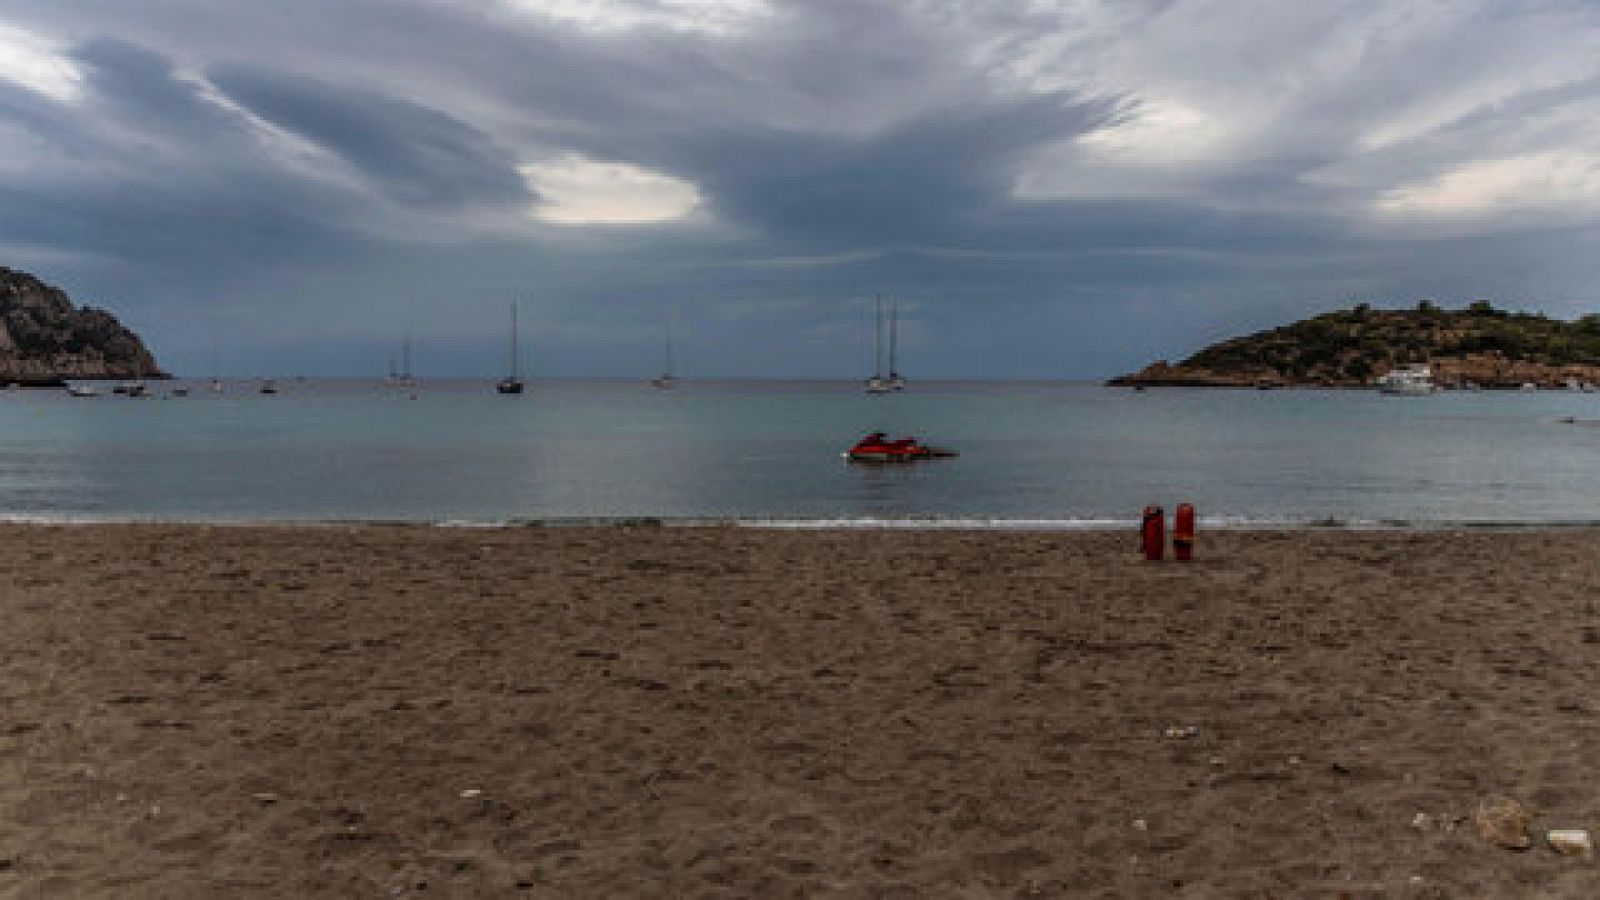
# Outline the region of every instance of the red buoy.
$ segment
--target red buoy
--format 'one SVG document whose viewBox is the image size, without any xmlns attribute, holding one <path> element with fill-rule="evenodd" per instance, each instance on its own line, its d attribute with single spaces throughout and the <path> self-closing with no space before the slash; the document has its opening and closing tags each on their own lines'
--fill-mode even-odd
<svg viewBox="0 0 1600 900">
<path fill-rule="evenodd" d="M 1158 561 L 1163 559 L 1165 547 L 1165 520 L 1163 507 L 1157 506 L 1147 506 L 1144 511 L 1141 529 L 1141 543 L 1144 559 L 1151 561 Z"/>
<path fill-rule="evenodd" d="M 1191 504 L 1183 503 L 1176 507 L 1172 542 L 1173 546 L 1174 558 L 1179 561 L 1188 561 L 1192 559 L 1195 531 L 1195 510 Z"/>
</svg>

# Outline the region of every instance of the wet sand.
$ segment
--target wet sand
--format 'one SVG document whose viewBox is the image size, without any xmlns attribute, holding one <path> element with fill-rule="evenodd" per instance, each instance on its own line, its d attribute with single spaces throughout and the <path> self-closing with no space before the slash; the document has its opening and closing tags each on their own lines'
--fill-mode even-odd
<svg viewBox="0 0 1600 900">
<path fill-rule="evenodd" d="M 1129 534 L 779 531 L 651 528 L 468 530 L 387 527 L 9 526 L 0 529 L 0 890 L 2 897 L 1171 897 L 1596 897 L 1596 863 L 1487 844 L 1470 822 L 1480 802 L 1505 795 L 1529 807 L 1535 828 L 1599 828 L 1600 531 L 1421 533 L 1297 532 L 1203 535 L 1197 563 L 1142 564 Z"/>
</svg>

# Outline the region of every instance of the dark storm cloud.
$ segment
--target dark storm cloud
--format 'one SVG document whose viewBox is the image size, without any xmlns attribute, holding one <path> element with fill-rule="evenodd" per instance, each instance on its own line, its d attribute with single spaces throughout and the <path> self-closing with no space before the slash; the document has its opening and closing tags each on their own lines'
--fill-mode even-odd
<svg viewBox="0 0 1600 900">
<path fill-rule="evenodd" d="M 882 133 L 863 137 L 827 137 L 776 131 L 692 135 L 675 153 L 679 170 L 707 192 L 715 210 L 736 221 L 755 225 L 777 236 L 828 246 L 881 247 L 962 237 L 1011 204 L 1010 192 L 1023 154 L 1039 144 L 1087 132 L 1109 117 L 1108 104 L 1082 102 L 1067 96 L 1051 95 L 984 108 L 933 111 Z"/>
<path fill-rule="evenodd" d="M 92 92 L 94 103 L 104 116 L 127 121 L 135 121 L 145 129 L 170 137 L 193 137 L 198 134 L 215 135 L 239 130 L 231 115 L 197 96 L 196 85 L 178 80 L 170 59 L 152 50 L 116 39 L 103 37 L 94 39 L 74 49 L 73 58 L 83 65 L 87 76 L 87 88 Z"/>
<path fill-rule="evenodd" d="M 435 207 L 527 204 L 532 198 L 509 155 L 484 134 L 448 115 L 412 102 L 364 89 L 348 88 L 283 73 L 224 67 L 209 72 L 210 80 L 229 97 L 267 121 L 296 134 L 336 154 L 400 202 Z"/>
<path fill-rule="evenodd" d="M 153 51 L 113 39 L 98 39 L 77 47 L 72 56 L 84 66 L 83 94 L 76 107 L 48 100 L 39 94 L 0 87 L 0 108 L 20 93 L 30 115 L 14 119 L 61 154 L 27 178 L 0 178 L 0 200 L 8 215 L 3 238 L 26 244 L 59 247 L 96 257 L 140 263 L 212 282 L 220 265 L 249 268 L 320 256 L 330 248 L 350 245 L 330 227 L 355 200 L 348 194 L 285 172 L 264 155 L 250 125 L 239 115 L 203 98 L 196 83 L 178 78 L 169 59 Z"/>
</svg>

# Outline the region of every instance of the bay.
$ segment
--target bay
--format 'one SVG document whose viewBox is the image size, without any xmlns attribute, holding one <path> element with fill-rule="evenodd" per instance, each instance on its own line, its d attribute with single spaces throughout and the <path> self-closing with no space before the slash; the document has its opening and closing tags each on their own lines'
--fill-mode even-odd
<svg viewBox="0 0 1600 900">
<path fill-rule="evenodd" d="M 653 517 L 671 520 L 738 520 L 797 526 L 828 524 L 1096 527 L 1130 524 L 1147 503 L 1193 502 L 1211 524 L 1550 524 L 1600 521 L 1600 426 L 1600 394 L 1475 392 L 1400 399 L 1365 391 L 1153 389 L 1143 392 L 1070 382 L 917 382 L 906 393 L 875 397 L 846 381 L 686 381 L 675 391 L 658 391 L 635 381 L 533 381 L 523 396 L 496 396 L 488 379 L 424 381 L 414 392 L 373 381 L 280 379 L 281 394 L 260 395 L 252 382 L 234 381 L 214 395 L 202 383 L 157 382 L 155 398 L 68 398 L 63 391 L 0 392 L 0 514 L 10 519 L 232 521 L 358 520 L 475 523 Z M 860 435 L 878 429 L 959 449 L 961 457 L 892 467 L 851 465 L 839 454 Z M 168 396 L 179 385 L 192 389 L 189 397 Z"/>
</svg>

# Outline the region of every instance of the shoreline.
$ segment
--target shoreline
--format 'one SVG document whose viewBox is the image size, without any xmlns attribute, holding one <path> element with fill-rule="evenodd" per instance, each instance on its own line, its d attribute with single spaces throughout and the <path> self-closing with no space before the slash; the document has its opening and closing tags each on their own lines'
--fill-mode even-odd
<svg viewBox="0 0 1600 900">
<path fill-rule="evenodd" d="M 736 529 L 815 532 L 939 532 L 1075 534 L 1120 533 L 1140 528 L 1140 518 L 1059 518 L 967 516 L 835 517 L 558 516 L 503 519 L 440 518 L 436 519 L 294 518 L 259 518 L 237 517 L 195 518 L 126 515 L 0 514 L 0 528 L 86 528 L 109 527 L 268 529 L 330 529 L 349 528 L 442 530 L 637 529 Z M 1318 532 L 1438 533 L 1443 532 L 1475 533 L 1600 530 L 1600 518 L 1559 520 L 1344 518 L 1270 519 L 1228 516 L 1197 518 L 1200 531 L 1230 534 Z"/>
<path fill-rule="evenodd" d="M 1131 532 L 604 527 L 500 529 L 174 525 L 53 527 L 2 525 L 0 530 L 0 895 L 77 897 L 634 896 L 1595 896 L 1600 869 L 1543 847 L 1544 829 L 1600 827 L 1600 800 L 1589 787 L 1600 752 L 1596 595 L 1600 590 L 1600 529 L 1424 532 L 1203 531 L 1194 563 L 1143 563 Z M 1507 795 L 1531 810 L 1533 847 L 1520 854 L 1485 842 L 1471 822 L 1478 805 Z"/>
</svg>

